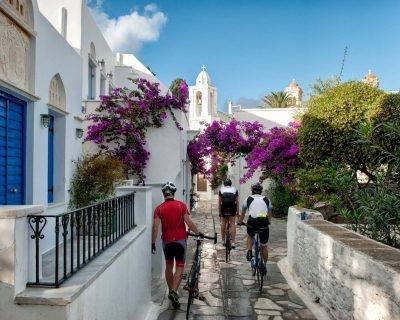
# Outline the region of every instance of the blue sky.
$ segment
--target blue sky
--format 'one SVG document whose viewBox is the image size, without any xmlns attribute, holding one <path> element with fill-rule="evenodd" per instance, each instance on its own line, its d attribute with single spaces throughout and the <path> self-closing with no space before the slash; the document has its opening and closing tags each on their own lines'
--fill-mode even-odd
<svg viewBox="0 0 400 320">
<path fill-rule="evenodd" d="M 168 84 L 178 76 L 187 80 L 189 85 L 193 84 L 202 64 L 205 64 L 214 84 L 218 89 L 218 107 L 223 110 L 227 100 L 258 99 L 269 91 L 282 90 L 294 77 L 307 94 L 311 85 L 318 76 L 323 78 L 339 73 L 344 49 L 348 45 L 348 53 L 343 75 L 343 79 L 362 78 L 370 68 L 380 78 L 381 88 L 388 90 L 400 90 L 400 0 L 365 0 L 361 1 L 349 0 L 338 1 L 306 0 L 247 1 L 243 0 L 193 0 L 178 1 L 168 0 L 153 1 L 103 0 L 101 8 L 111 19 L 134 12 L 149 17 L 157 13 L 162 15 L 156 35 L 152 38 L 142 40 L 142 46 L 133 46 L 139 59 L 151 68 L 164 83 Z M 150 8 L 144 9 L 150 4 L 156 4 Z"/>
</svg>

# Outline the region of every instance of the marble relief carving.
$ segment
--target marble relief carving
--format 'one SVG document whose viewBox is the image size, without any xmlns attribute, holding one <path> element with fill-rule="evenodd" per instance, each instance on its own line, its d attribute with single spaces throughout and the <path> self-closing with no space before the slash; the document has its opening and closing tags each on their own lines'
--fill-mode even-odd
<svg viewBox="0 0 400 320">
<path fill-rule="evenodd" d="M 50 83 L 49 92 L 49 104 L 60 109 L 65 111 L 66 108 L 65 95 L 64 87 L 60 78 L 59 75 L 55 75 L 57 76 L 54 76 Z"/>
<path fill-rule="evenodd" d="M 30 40 L 29 36 L 16 24 L 10 19 L 0 12 L 0 78 L 5 81 L 25 90 L 29 90 L 29 62 Z"/>
</svg>

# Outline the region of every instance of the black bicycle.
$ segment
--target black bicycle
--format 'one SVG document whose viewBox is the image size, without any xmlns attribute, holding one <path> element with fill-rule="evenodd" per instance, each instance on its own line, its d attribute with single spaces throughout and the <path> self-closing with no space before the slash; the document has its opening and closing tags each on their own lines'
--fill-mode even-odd
<svg viewBox="0 0 400 320">
<path fill-rule="evenodd" d="M 218 243 L 217 242 L 217 235 L 215 232 L 214 237 L 205 236 L 201 237 L 195 234 L 189 233 L 189 236 L 195 237 L 196 243 L 196 249 L 193 262 L 187 281 L 185 288 L 187 289 L 189 294 L 188 297 L 187 307 L 186 314 L 186 319 L 189 319 L 190 309 L 192 303 L 194 299 L 199 299 L 199 293 L 198 284 L 200 272 L 201 263 L 201 259 L 202 243 L 205 239 L 214 240 L 214 244 Z"/>
<path fill-rule="evenodd" d="M 259 292 L 262 293 L 263 287 L 264 279 L 266 276 L 266 266 L 261 256 L 261 249 L 260 245 L 259 234 L 263 231 L 268 229 L 268 227 L 258 227 L 256 228 L 247 224 L 242 222 L 242 223 L 237 225 L 243 225 L 254 229 L 255 235 L 253 239 L 253 254 L 252 258 L 250 262 L 252 270 L 252 275 L 257 277 L 257 282 L 259 285 Z"/>
</svg>

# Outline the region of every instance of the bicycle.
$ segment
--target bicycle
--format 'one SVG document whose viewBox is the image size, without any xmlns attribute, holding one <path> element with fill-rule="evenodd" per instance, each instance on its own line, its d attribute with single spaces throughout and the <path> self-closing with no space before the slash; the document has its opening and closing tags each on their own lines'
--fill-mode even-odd
<svg viewBox="0 0 400 320">
<path fill-rule="evenodd" d="M 214 237 L 205 236 L 201 237 L 195 234 L 188 233 L 189 236 L 195 237 L 196 241 L 196 249 L 193 262 L 187 281 L 185 288 L 187 289 L 189 293 L 188 298 L 186 314 L 186 319 L 189 319 L 190 309 L 192 303 L 195 298 L 199 300 L 199 295 L 198 282 L 200 273 L 201 259 L 201 249 L 202 251 L 201 244 L 204 239 L 214 240 L 214 244 L 218 243 L 217 242 L 217 235 L 215 232 Z"/>
<path fill-rule="evenodd" d="M 254 227 L 242 222 L 242 223 L 237 225 L 242 225 L 246 226 L 255 230 L 255 236 L 253 239 L 253 256 L 250 262 L 252 270 L 252 275 L 257 277 L 257 282 L 259 285 L 259 292 L 262 293 L 264 278 L 265 276 L 266 278 L 266 267 L 263 260 L 260 256 L 261 249 L 260 246 L 259 234 L 263 231 L 268 229 L 268 227 L 262 227 L 254 228 Z"/>
</svg>

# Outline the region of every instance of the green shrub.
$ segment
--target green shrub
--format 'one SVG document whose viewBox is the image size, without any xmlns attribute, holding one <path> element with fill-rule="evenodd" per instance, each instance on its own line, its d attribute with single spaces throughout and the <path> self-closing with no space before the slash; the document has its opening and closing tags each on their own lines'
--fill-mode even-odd
<svg viewBox="0 0 400 320">
<path fill-rule="evenodd" d="M 216 173 L 212 176 L 210 184 L 212 189 L 215 190 L 222 185 L 223 181 L 227 178 L 228 171 L 229 169 L 227 164 L 222 164 L 218 169 Z"/>
<path fill-rule="evenodd" d="M 352 194 L 357 188 L 357 182 L 353 174 L 348 168 L 344 167 L 337 163 L 326 161 L 322 165 L 318 165 L 312 168 L 303 168 L 298 170 L 296 174 L 297 182 L 297 190 L 299 197 L 299 204 L 306 207 L 312 208 L 316 202 L 323 201 L 335 211 L 340 208 L 353 208 Z"/>
<path fill-rule="evenodd" d="M 76 161 L 76 167 L 72 178 L 69 193 L 70 191 L 70 208 L 78 208 L 83 207 L 108 198 L 114 194 L 114 183 L 125 178 L 124 171 L 124 166 L 121 161 L 110 156 L 95 154 L 97 155 L 86 155 Z"/>
<path fill-rule="evenodd" d="M 400 140 L 400 94 L 387 94 L 378 99 L 369 113 L 370 127 L 371 128 L 369 144 L 371 146 L 370 149 L 378 151 L 378 156 L 381 164 L 389 164 L 397 160 L 398 164 L 400 159 L 399 154 L 400 148 L 399 144 Z"/>
<path fill-rule="evenodd" d="M 380 114 L 382 107 L 378 102 L 385 94 L 380 90 L 359 82 L 347 82 L 334 87 L 318 95 L 311 98 L 308 105 L 308 111 L 303 115 L 301 128 L 299 128 L 298 139 L 300 150 L 300 157 L 305 164 L 312 167 L 320 164 L 325 160 L 330 158 L 344 165 L 348 165 L 354 170 L 360 170 L 365 171 L 372 161 L 372 156 L 366 150 L 365 146 L 361 144 L 356 144 L 357 136 L 356 130 L 374 114 Z"/>
<path fill-rule="evenodd" d="M 266 192 L 266 196 L 271 200 L 272 204 L 272 213 L 274 217 L 283 217 L 287 216 L 289 207 L 294 205 L 297 200 L 296 194 L 292 191 L 288 185 L 284 185 L 279 181 L 275 181 Z"/>
<path fill-rule="evenodd" d="M 359 190 L 354 194 L 356 210 L 345 210 L 341 211 L 341 215 L 346 218 L 352 229 L 373 239 L 395 247 L 400 247 L 400 197 L 397 190 L 384 184 L 377 184 L 374 188 Z"/>
</svg>

